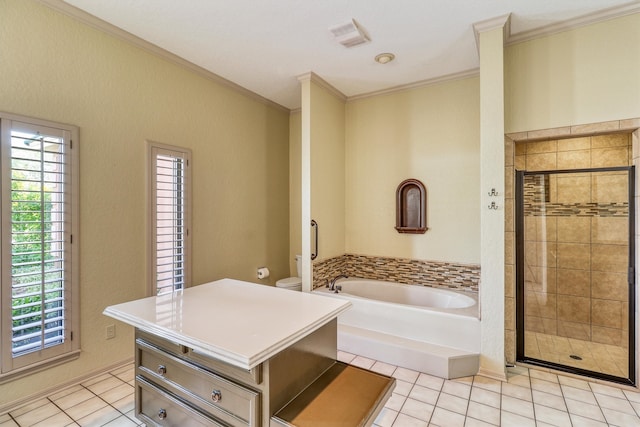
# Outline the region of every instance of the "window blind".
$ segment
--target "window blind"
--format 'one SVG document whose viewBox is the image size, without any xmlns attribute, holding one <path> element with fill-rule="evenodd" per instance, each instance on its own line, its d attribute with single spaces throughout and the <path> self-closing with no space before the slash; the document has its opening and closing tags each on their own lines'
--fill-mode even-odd
<svg viewBox="0 0 640 427">
<path fill-rule="evenodd" d="M 11 291 L 12 327 L 11 350 L 14 357 L 63 343 L 65 339 L 65 209 L 65 149 L 64 140 L 61 136 L 11 131 L 11 212 L 10 216 L 11 248 Z"/>
<path fill-rule="evenodd" d="M 154 157 L 154 191 L 153 204 L 155 224 L 155 246 L 154 250 L 155 260 L 155 291 L 157 295 L 185 288 L 187 281 L 188 262 L 187 245 L 188 232 L 187 223 L 187 177 L 188 159 L 184 152 L 166 150 L 155 148 L 151 150 Z"/>
</svg>

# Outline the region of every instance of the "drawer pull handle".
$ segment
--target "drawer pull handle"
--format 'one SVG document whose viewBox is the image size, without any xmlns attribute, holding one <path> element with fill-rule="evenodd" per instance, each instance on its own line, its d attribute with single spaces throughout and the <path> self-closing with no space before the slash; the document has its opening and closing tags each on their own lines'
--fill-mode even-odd
<svg viewBox="0 0 640 427">
<path fill-rule="evenodd" d="M 159 365 L 157 368 L 156 373 L 162 376 L 164 376 L 165 375 L 167 370 L 166 371 L 166 366 L 162 365 Z"/>
<path fill-rule="evenodd" d="M 212 398 L 213 402 L 219 402 L 221 399 L 222 401 L 222 394 L 220 390 L 213 390 L 211 396 L 211 400 Z"/>
<path fill-rule="evenodd" d="M 160 420 L 164 420 L 167 416 L 167 411 L 164 409 L 160 409 L 158 412 L 158 417 Z"/>
</svg>

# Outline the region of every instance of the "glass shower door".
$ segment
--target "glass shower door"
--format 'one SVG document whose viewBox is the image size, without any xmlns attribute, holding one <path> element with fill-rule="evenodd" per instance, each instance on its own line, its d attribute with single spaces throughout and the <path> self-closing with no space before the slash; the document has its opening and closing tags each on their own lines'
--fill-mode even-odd
<svg viewBox="0 0 640 427">
<path fill-rule="evenodd" d="M 540 172 L 518 172 L 517 179 L 517 284 L 517 330 L 517 360 L 623 383 L 630 383 L 634 372 L 634 343 L 633 235 L 633 168 L 618 168 Z"/>
</svg>

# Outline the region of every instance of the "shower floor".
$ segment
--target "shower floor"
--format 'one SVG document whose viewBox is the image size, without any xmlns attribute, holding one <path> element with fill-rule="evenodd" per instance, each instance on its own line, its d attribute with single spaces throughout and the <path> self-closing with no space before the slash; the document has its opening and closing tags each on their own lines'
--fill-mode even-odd
<svg viewBox="0 0 640 427">
<path fill-rule="evenodd" d="M 625 378 L 628 378 L 628 350 L 622 347 L 569 338 L 534 332 L 525 332 L 525 353 L 526 357 L 557 363 L 564 365 Z M 582 360 L 573 359 L 570 355 L 579 356 Z"/>
</svg>

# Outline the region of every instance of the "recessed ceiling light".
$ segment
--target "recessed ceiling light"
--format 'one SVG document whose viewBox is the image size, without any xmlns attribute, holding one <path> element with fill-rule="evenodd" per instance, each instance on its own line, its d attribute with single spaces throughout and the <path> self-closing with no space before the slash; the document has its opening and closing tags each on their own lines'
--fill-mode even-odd
<svg viewBox="0 0 640 427">
<path fill-rule="evenodd" d="M 375 58 L 375 61 L 382 64 L 386 64 L 394 60 L 395 59 L 395 55 L 391 53 L 380 53 L 382 54 L 378 54 Z"/>
</svg>

